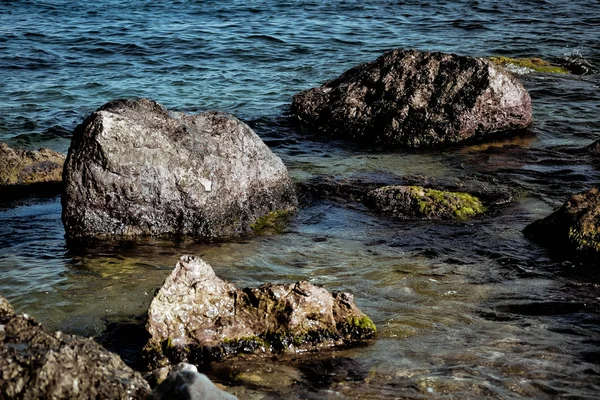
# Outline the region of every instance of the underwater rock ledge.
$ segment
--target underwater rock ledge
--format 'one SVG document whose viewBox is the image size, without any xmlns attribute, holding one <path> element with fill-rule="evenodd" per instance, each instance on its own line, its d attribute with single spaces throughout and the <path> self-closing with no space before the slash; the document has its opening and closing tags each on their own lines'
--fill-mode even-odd
<svg viewBox="0 0 600 400">
<path fill-rule="evenodd" d="M 293 184 L 283 163 L 248 126 L 230 114 L 218 112 L 207 112 L 196 115 L 170 112 L 154 101 L 147 99 L 111 101 L 100 108 L 75 129 L 64 170 L 63 213 L 62 217 L 67 237 L 73 239 L 149 236 L 191 236 L 208 240 L 234 237 L 252 232 L 252 226 L 260 218 L 273 212 L 290 212 L 295 210 L 297 203 Z"/>
<path fill-rule="evenodd" d="M 154 298 L 149 308 L 147 329 L 151 337 L 144 349 L 144 354 L 150 369 L 181 362 L 200 364 L 240 353 L 275 354 L 285 352 L 307 351 L 325 347 L 348 345 L 369 339 L 375 334 L 376 328 L 372 321 L 358 309 L 351 294 L 345 293 L 330 293 L 326 290 L 306 282 L 299 282 L 291 284 L 266 284 L 256 288 L 238 289 L 232 284 L 217 277 L 209 265 L 197 257 L 183 256 Z"/>
<path fill-rule="evenodd" d="M 448 145 L 484 139 L 489 136 L 509 133 L 526 129 L 532 124 L 532 112 L 530 96 L 518 79 L 487 59 L 461 56 L 449 54 L 396 49 L 385 53 L 374 61 L 357 66 L 319 87 L 303 91 L 293 97 L 290 113 L 301 125 L 322 134 L 351 139 L 370 145 L 390 145 L 400 147 L 418 148 Z"/>
</svg>

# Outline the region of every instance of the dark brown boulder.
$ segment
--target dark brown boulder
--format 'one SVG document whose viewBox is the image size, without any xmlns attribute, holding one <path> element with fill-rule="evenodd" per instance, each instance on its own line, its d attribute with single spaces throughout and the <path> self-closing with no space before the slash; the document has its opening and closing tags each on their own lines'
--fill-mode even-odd
<svg viewBox="0 0 600 400">
<path fill-rule="evenodd" d="M 256 288 L 237 289 L 234 285 L 217 277 L 211 267 L 200 259 L 192 256 L 183 256 L 150 305 L 147 328 L 151 338 L 144 349 L 151 368 L 169 363 L 190 362 L 196 364 L 238 353 L 255 353 L 270 354 L 289 351 L 312 350 L 317 348 L 350 344 L 371 337 L 375 332 L 375 325 L 356 307 L 352 295 L 345 293 L 330 293 L 326 290 L 306 282 L 299 282 L 291 284 L 266 284 Z"/>
<path fill-rule="evenodd" d="M 410 50 L 394 50 L 384 54 L 375 61 L 357 66 L 319 87 L 302 92 L 294 96 L 290 114 L 303 125 L 323 134 L 352 139 L 368 144 L 384 144 L 414 148 L 446 145 L 481 139 L 490 135 L 525 129 L 532 123 L 531 97 L 518 80 L 502 68 L 485 59 L 438 53 L 433 53 Z"/>
<path fill-rule="evenodd" d="M 66 161 L 64 175 L 65 187 L 62 198 L 64 223 L 67 236 L 72 239 L 93 237 L 190 235 L 206 239 L 226 238 L 252 232 L 252 226 L 262 217 L 271 213 L 284 214 L 294 210 L 297 203 L 292 182 L 283 163 L 248 126 L 230 114 L 211 112 L 194 115 L 170 112 L 151 99 L 112 101 L 101 107 L 76 128 Z"/>
<path fill-rule="evenodd" d="M 545 218 L 534 222 L 526 227 L 524 231 L 525 235 L 534 241 L 541 243 L 562 254 L 574 253 L 579 255 L 596 257 L 600 256 L 600 191 L 597 187 L 574 195 L 570 198 L 556 211 Z"/>
<path fill-rule="evenodd" d="M 60 332 L 48 333 L 41 326 L 25 315 L 16 315 L 5 310 L 3 298 L 0 297 L 1 310 L 0 315 L 0 398 L 5 399 L 145 399 L 150 393 L 150 387 L 140 374 L 127 367 L 119 356 L 109 352 L 92 340 Z"/>
</svg>

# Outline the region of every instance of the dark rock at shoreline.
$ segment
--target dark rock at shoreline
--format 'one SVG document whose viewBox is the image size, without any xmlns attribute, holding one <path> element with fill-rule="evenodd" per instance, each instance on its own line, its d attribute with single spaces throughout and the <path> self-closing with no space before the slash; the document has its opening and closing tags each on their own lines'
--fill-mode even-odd
<svg viewBox="0 0 600 400">
<path fill-rule="evenodd" d="M 37 151 L 13 149 L 4 143 L 0 143 L 0 200 L 6 200 L 31 195 L 57 195 L 62 187 L 62 179 L 63 165 L 65 161 L 65 155 L 59 153 L 49 149 L 41 149 Z"/>
<path fill-rule="evenodd" d="M 166 379 L 155 388 L 149 400 L 185 399 L 192 400 L 236 400 L 237 397 L 221 390 L 214 385 L 206 375 L 199 373 L 196 367 L 190 364 L 182 363 L 173 368 Z"/>
<path fill-rule="evenodd" d="M 573 195 L 556 211 L 545 218 L 532 223 L 524 229 L 524 234 L 532 240 L 555 250 L 560 249 L 561 253 L 574 253 L 579 255 L 596 257 L 600 255 L 600 191 L 597 187 L 590 190 Z"/>
<path fill-rule="evenodd" d="M 151 99 L 112 101 L 101 107 L 76 128 L 67 159 L 64 172 L 65 188 L 63 194 L 63 220 L 68 238 L 72 239 L 98 237 L 153 235 L 157 236 L 190 235 L 208 239 L 225 238 L 249 233 L 258 219 L 273 212 L 286 213 L 294 210 L 297 203 L 292 183 L 282 162 L 248 126 L 229 114 L 214 112 L 191 115 L 170 112 Z"/>
<path fill-rule="evenodd" d="M 295 95 L 291 107 L 291 115 L 303 125 L 324 134 L 352 139 L 369 144 L 384 144 L 414 148 L 446 145 L 481 139 L 490 135 L 522 130 L 532 123 L 531 99 L 528 93 L 517 79 L 488 60 L 448 54 L 398 50 L 393 50 L 383 55 L 373 62 L 360 65 L 351 69 L 320 87 L 311 89 Z"/>
<path fill-rule="evenodd" d="M 368 192 L 366 205 L 378 211 L 388 213 L 397 218 L 412 218 L 436 220 L 464 220 L 475 216 L 484 212 L 486 208 L 478 198 L 467 193 L 444 191 L 416 186 L 385 186 Z"/>
<path fill-rule="evenodd" d="M 256 353 L 269 354 L 351 344 L 372 337 L 376 329 L 372 321 L 356 307 L 352 295 L 345 293 L 332 293 L 304 281 L 291 284 L 266 284 L 256 288 L 237 289 L 234 285 L 218 278 L 210 266 L 197 257 L 183 256 L 151 303 L 147 327 L 151 337 L 145 349 L 146 357 L 151 368 L 171 363 L 186 362 L 197 364 L 221 358 L 238 353 Z"/>
<path fill-rule="evenodd" d="M 18 398 L 81 399 L 145 399 L 150 393 L 150 387 L 140 374 L 128 368 L 117 355 L 109 352 L 92 340 L 58 332 L 48 333 L 41 326 L 25 315 L 15 315 L 4 306 L 8 303 L 0 296 L 0 397 L 4 399 Z"/>
</svg>

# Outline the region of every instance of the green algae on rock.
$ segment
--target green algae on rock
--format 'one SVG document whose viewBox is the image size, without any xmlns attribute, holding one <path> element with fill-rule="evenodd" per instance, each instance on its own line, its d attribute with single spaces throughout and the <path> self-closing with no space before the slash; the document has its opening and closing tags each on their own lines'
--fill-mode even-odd
<svg viewBox="0 0 600 400">
<path fill-rule="evenodd" d="M 570 72 L 565 68 L 552 64 L 539 58 L 512 58 L 501 56 L 488 58 L 494 63 L 506 67 L 511 65 L 533 71 L 534 72 L 567 74 Z"/>
<path fill-rule="evenodd" d="M 260 235 L 268 235 L 281 233 L 285 228 L 290 216 L 294 211 L 294 209 L 287 209 L 283 210 L 279 210 L 273 211 L 263 216 L 258 218 L 250 227 L 255 234 Z"/>
<path fill-rule="evenodd" d="M 373 209 L 391 214 L 397 218 L 418 218 L 436 220 L 464 220 L 485 212 L 486 208 L 478 198 L 467 193 L 445 191 L 417 186 L 386 186 L 370 191 L 367 196 L 366 204 Z"/>
<path fill-rule="evenodd" d="M 524 234 L 532 240 L 548 246 L 552 249 L 596 257 L 600 255 L 600 190 L 596 187 L 587 191 L 576 194 L 571 197 L 556 211 L 545 218 L 534 222 L 524 229 Z"/>
<path fill-rule="evenodd" d="M 200 259 L 192 256 L 183 256 L 150 305 L 147 329 L 151 337 L 144 350 L 144 354 L 150 368 L 181 362 L 201 363 L 241 353 L 271 354 L 313 350 L 325 347 L 348 345 L 368 339 L 375 334 L 376 328 L 372 321 L 357 308 L 352 295 L 347 293 L 330 293 L 326 290 L 306 282 L 299 282 L 291 284 L 266 284 L 256 288 L 237 289 L 234 285 L 217 277 L 211 267 Z"/>
</svg>

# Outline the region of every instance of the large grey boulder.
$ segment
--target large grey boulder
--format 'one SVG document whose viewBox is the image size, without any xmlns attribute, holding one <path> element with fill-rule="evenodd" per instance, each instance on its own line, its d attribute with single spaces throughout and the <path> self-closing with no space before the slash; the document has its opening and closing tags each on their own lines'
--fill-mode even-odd
<svg viewBox="0 0 600 400">
<path fill-rule="evenodd" d="M 248 126 L 231 115 L 218 112 L 210 112 L 194 115 L 170 112 L 151 99 L 112 101 L 101 107 L 76 128 L 66 161 L 64 174 L 65 188 L 62 196 L 64 224 L 68 238 L 151 235 L 193 235 L 209 239 L 236 236 L 247 233 L 260 218 L 271 213 L 281 214 L 294 210 L 296 201 L 293 185 L 283 164 Z"/>
<path fill-rule="evenodd" d="M 5 309 L 5 300 L 0 296 L 2 307 L 0 314 L 0 398 L 5 399 L 145 399 L 150 393 L 150 387 L 140 374 L 127 367 L 119 356 L 109 352 L 92 340 L 58 332 L 48 333 L 41 326 L 25 315 L 16 315 L 10 310 Z"/>
<path fill-rule="evenodd" d="M 586 191 L 573 195 L 557 210 L 545 218 L 533 222 L 524 229 L 525 235 L 534 241 L 542 244 L 562 255 L 574 255 L 597 258 L 600 256 L 600 189 L 592 188 Z"/>
<path fill-rule="evenodd" d="M 65 161 L 65 155 L 45 148 L 36 151 L 28 150 L 13 149 L 4 143 L 0 143 L 0 200 L 4 200 L 29 194 L 38 195 L 55 195 L 61 192 L 63 165 Z"/>
<path fill-rule="evenodd" d="M 217 277 L 211 267 L 200 259 L 192 256 L 183 256 L 154 298 L 149 308 L 147 329 L 151 337 L 144 350 L 150 368 L 181 362 L 201 363 L 241 352 L 268 354 L 350 344 L 373 336 L 376 328 L 370 319 L 356 307 L 352 295 L 345 293 L 330 293 L 326 290 L 306 282 L 299 282 L 291 284 L 266 284 L 256 288 L 237 289 L 234 285 Z"/>
<path fill-rule="evenodd" d="M 319 87 L 304 91 L 294 96 L 290 114 L 303 125 L 321 133 L 355 140 L 369 144 L 387 144 L 412 148 L 445 145 L 480 139 L 490 135 L 525 129 L 533 122 L 530 96 L 519 81 L 501 67 L 495 65 L 489 60 L 450 54 L 422 52 L 413 50 L 394 50 L 384 54 L 374 61 L 357 66 Z"/>
</svg>

